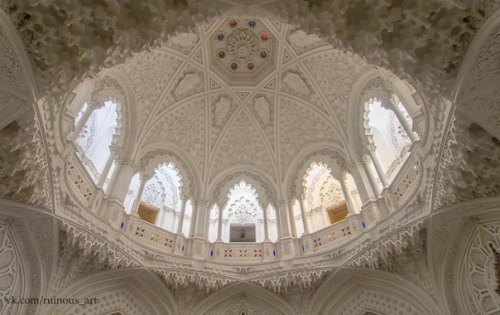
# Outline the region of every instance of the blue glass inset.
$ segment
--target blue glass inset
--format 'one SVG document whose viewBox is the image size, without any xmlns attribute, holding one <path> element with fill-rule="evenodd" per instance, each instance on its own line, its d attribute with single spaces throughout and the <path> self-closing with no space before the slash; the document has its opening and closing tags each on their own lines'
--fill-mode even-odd
<svg viewBox="0 0 500 315">
<path fill-rule="evenodd" d="M 276 250 L 273 250 L 273 256 L 276 256 Z"/>
<path fill-rule="evenodd" d="M 213 257 L 214 252 L 213 254 L 213 248 L 210 252 L 210 256 Z"/>
<path fill-rule="evenodd" d="M 122 230 L 124 227 L 124 222 L 121 222 L 120 227 Z"/>
<path fill-rule="evenodd" d="M 362 226 L 364 230 L 366 227 L 365 221 L 364 223 L 362 220 Z"/>
</svg>

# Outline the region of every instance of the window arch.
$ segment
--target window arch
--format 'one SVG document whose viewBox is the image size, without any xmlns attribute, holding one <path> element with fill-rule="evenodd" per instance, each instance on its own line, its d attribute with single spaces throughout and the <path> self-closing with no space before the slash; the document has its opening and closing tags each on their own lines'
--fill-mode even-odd
<svg viewBox="0 0 500 315">
<path fill-rule="evenodd" d="M 152 176 L 148 178 L 137 173 L 132 177 L 127 194 L 124 201 L 124 208 L 127 213 L 137 213 L 140 218 L 163 229 L 173 232 L 184 232 L 188 233 L 189 229 L 185 231 L 185 224 L 182 225 L 182 230 L 179 226 L 182 217 L 185 223 L 190 224 L 190 213 L 187 206 L 181 198 L 182 179 L 180 173 L 172 163 L 165 162 L 159 165 L 155 170 Z M 185 211 L 184 215 L 181 215 L 181 211 Z"/>
<path fill-rule="evenodd" d="M 411 118 L 404 106 L 399 100 L 396 95 L 393 95 L 390 104 L 383 104 L 378 98 L 372 98 L 366 103 L 367 117 L 367 124 L 368 128 L 367 133 L 373 149 L 371 150 L 373 154 L 372 158 L 377 159 L 374 166 L 379 166 L 380 170 L 375 170 L 378 174 L 380 171 L 379 177 L 385 176 L 390 181 L 394 178 L 400 168 L 404 163 L 409 154 L 410 148 L 412 144 L 413 135 L 411 129 L 413 123 Z M 380 178 L 381 182 L 384 179 Z"/>
<path fill-rule="evenodd" d="M 357 194 L 357 190 L 350 174 L 344 173 L 333 176 L 331 170 L 327 165 L 320 162 L 312 162 L 304 177 L 303 186 L 304 192 L 302 196 L 302 201 L 295 201 L 292 205 L 292 209 L 295 221 L 297 227 L 302 227 L 297 230 L 298 235 L 308 227 L 309 232 L 313 232 L 345 219 L 349 213 L 355 213 L 360 212 L 357 204 L 352 202 L 353 197 L 350 194 Z"/>
<path fill-rule="evenodd" d="M 94 109 L 85 102 L 75 120 L 75 124 L 82 126 L 75 141 L 76 147 L 82 162 L 96 184 L 100 181 L 101 177 L 107 178 L 112 161 L 110 161 L 111 153 L 111 147 L 114 137 L 117 132 L 118 120 L 117 104 L 115 102 L 107 101 L 100 107 Z"/>
<path fill-rule="evenodd" d="M 239 183 L 235 184 L 228 194 L 228 200 L 222 212 L 222 240 L 226 242 L 233 241 L 252 241 L 261 242 L 265 240 L 265 229 L 264 224 L 268 224 L 264 222 L 264 212 L 258 200 L 258 196 L 255 189 L 244 181 L 240 181 Z M 276 220 L 274 214 L 274 222 Z"/>
</svg>

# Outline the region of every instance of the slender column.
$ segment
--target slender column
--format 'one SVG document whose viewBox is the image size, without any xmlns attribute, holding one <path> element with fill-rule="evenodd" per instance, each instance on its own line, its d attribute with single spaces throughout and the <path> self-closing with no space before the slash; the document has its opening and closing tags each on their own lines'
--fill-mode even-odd
<svg viewBox="0 0 500 315">
<path fill-rule="evenodd" d="M 181 199 L 181 210 L 180 215 L 179 222 L 177 230 L 177 233 L 180 234 L 182 233 L 183 226 L 185 215 L 186 206 L 187 202 L 185 199 Z"/>
<path fill-rule="evenodd" d="M 389 187 L 389 183 L 387 179 L 386 175 L 382 168 L 378 159 L 375 154 L 375 151 L 373 150 L 369 150 L 369 154 L 371 159 L 373 163 L 377 173 L 384 187 L 385 188 Z"/>
<path fill-rule="evenodd" d="M 326 209 L 326 208 L 322 207 L 324 206 L 322 204 L 320 207 L 320 214 L 323 218 L 323 219 L 324 224 L 323 227 L 327 227 L 331 225 L 332 224 L 330 220 L 330 218 Z"/>
<path fill-rule="evenodd" d="M 414 142 L 416 139 L 415 135 L 411 129 L 411 127 L 408 122 L 405 118 L 403 114 L 399 109 L 397 106 L 397 104 L 393 104 L 393 111 L 397 117 L 403 128 L 412 142 Z"/>
<path fill-rule="evenodd" d="M 95 106 L 90 104 L 90 101 L 87 106 L 88 106 L 86 111 L 84 112 L 75 129 L 73 136 L 73 141 L 77 139 L 82 130 L 92 113 L 96 108 Z"/>
<path fill-rule="evenodd" d="M 115 156 L 115 154 L 112 150 L 109 157 L 101 174 L 97 185 L 100 188 L 102 188 L 104 184 L 113 163 Z"/>
<path fill-rule="evenodd" d="M 208 234 L 207 232 L 208 218 L 209 220 L 208 213 L 208 205 L 206 201 L 201 201 L 198 203 L 197 210 L 196 218 L 195 223 L 196 221 L 195 227 L 194 236 L 200 238 L 204 238 L 206 239 Z"/>
<path fill-rule="evenodd" d="M 170 231 L 175 232 L 175 225 L 178 218 L 177 213 L 174 208 L 173 210 L 172 208 L 172 220 L 170 226 Z"/>
<path fill-rule="evenodd" d="M 198 215 L 198 201 L 193 200 L 192 203 L 192 213 L 190 229 L 189 233 L 189 237 L 193 237 L 195 233 L 195 226 L 197 221 Z"/>
<path fill-rule="evenodd" d="M 128 191 L 132 177 L 134 176 L 134 171 L 131 166 L 128 162 L 121 162 L 115 169 L 114 174 L 108 187 L 108 191 L 111 197 L 120 201 L 123 202 Z"/>
<path fill-rule="evenodd" d="M 269 241 L 268 224 L 268 220 L 267 209 L 269 208 L 269 204 L 268 207 L 268 208 L 263 209 L 264 231 L 264 240 L 262 241 Z"/>
<path fill-rule="evenodd" d="M 291 236 L 290 231 L 290 223 L 289 216 L 287 213 L 287 205 L 286 201 L 280 199 L 277 203 L 279 214 L 278 219 L 279 217 L 280 225 L 280 238 L 287 238 Z"/>
<path fill-rule="evenodd" d="M 349 212 L 350 213 L 355 213 L 354 207 L 348 188 L 347 190 L 346 179 L 346 174 L 347 173 L 343 172 L 340 181 L 341 187 L 344 195 Z"/>
<path fill-rule="evenodd" d="M 370 183 L 377 197 L 378 195 L 379 197 L 380 192 L 375 178 L 371 168 L 370 169 L 369 161 L 370 160 L 365 157 L 363 157 L 363 165 L 367 175 Z"/>
<path fill-rule="evenodd" d="M 141 180 L 137 195 L 133 205 L 133 207 L 131 211 L 131 214 L 137 216 L 138 210 L 143 192 L 145 187 L 145 182 L 146 184 L 147 179 L 142 176 L 141 175 Z"/>
<path fill-rule="evenodd" d="M 156 223 L 155 221 L 155 225 L 161 228 L 164 228 L 164 226 L 166 215 L 167 210 L 164 206 L 163 209 L 158 210 L 160 211 L 159 218 L 158 216 Z"/>
<path fill-rule="evenodd" d="M 223 241 L 222 239 L 223 221 L 223 209 L 219 209 L 218 224 L 217 236 L 217 240 L 215 240 L 221 242 Z"/>
<path fill-rule="evenodd" d="M 299 206 L 302 218 L 304 233 L 304 234 L 308 234 L 309 232 L 309 226 L 307 221 L 308 221 L 305 215 L 305 211 L 304 202 L 302 197 L 299 197 Z"/>
<path fill-rule="evenodd" d="M 291 228 L 291 232 L 293 236 L 298 237 L 299 237 L 297 231 L 295 219 L 293 213 L 293 209 L 291 204 L 288 204 L 287 211 Z"/>
</svg>

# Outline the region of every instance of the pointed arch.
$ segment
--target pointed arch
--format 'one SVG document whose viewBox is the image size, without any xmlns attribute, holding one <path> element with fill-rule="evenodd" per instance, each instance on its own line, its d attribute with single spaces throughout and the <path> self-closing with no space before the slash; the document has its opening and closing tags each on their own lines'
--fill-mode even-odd
<svg viewBox="0 0 500 315">
<path fill-rule="evenodd" d="M 245 303 L 248 305 L 258 306 L 262 312 L 272 314 L 281 314 L 285 315 L 297 313 L 290 305 L 278 296 L 259 286 L 249 283 L 238 283 L 240 284 L 231 285 L 212 294 L 203 300 L 193 309 L 192 315 L 211 314 L 231 307 L 235 302 L 240 303 Z"/>
<path fill-rule="evenodd" d="M 288 190 L 286 192 L 288 200 L 302 196 L 303 192 L 303 178 L 312 162 L 321 162 L 329 167 L 333 176 L 337 178 L 342 175 L 342 172 L 347 171 L 351 168 L 352 162 L 347 156 L 341 146 L 337 145 L 333 146 L 330 144 L 319 144 L 304 148 L 291 164 L 286 174 L 284 183 Z"/>
<path fill-rule="evenodd" d="M 364 314 L 371 311 L 388 315 L 408 314 L 417 315 L 440 315 L 439 309 L 435 302 L 428 294 L 415 284 L 391 273 L 369 269 L 355 268 L 349 268 L 332 273 L 321 285 L 311 299 L 311 314 L 337 314 L 341 315 Z"/>
<path fill-rule="evenodd" d="M 172 146 L 172 148 L 165 148 L 165 145 L 161 143 L 155 143 L 143 148 L 144 154 L 137 159 L 136 166 L 137 170 L 143 174 L 151 176 L 158 165 L 162 164 L 164 162 L 170 162 L 174 164 L 182 178 L 182 183 L 181 187 L 182 193 L 181 198 L 185 198 L 198 197 L 201 190 L 201 178 L 197 170 L 193 165 L 193 163 L 180 148 Z"/>
<path fill-rule="evenodd" d="M 57 297 L 65 298 L 76 297 L 81 299 L 90 298 L 96 298 L 101 301 L 105 299 L 108 303 L 99 303 L 86 305 L 86 309 L 89 313 L 96 314 L 102 314 L 115 312 L 145 314 L 179 314 L 180 311 L 174 297 L 170 291 L 155 274 L 146 270 L 109 270 L 90 275 L 74 283 L 68 287 L 57 293 Z M 55 314 L 78 314 L 81 308 L 80 305 L 59 304 L 47 308 L 48 313 Z"/>
<path fill-rule="evenodd" d="M 211 184 L 212 189 L 210 191 L 208 196 L 209 204 L 217 203 L 219 209 L 223 209 L 225 205 L 227 195 L 229 194 L 231 188 L 233 187 L 241 181 L 244 181 L 256 189 L 260 206 L 265 210 L 269 204 L 273 204 L 276 208 L 277 193 L 275 187 L 269 178 L 256 169 L 252 168 L 244 168 L 238 167 L 236 168 L 230 168 L 215 178 Z"/>
</svg>

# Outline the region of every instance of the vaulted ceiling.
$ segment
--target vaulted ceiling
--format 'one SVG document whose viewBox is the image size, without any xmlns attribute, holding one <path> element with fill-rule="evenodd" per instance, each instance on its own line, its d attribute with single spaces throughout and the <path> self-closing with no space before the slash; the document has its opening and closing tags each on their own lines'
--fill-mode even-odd
<svg viewBox="0 0 500 315">
<path fill-rule="evenodd" d="M 257 168 L 269 175 L 277 182 L 284 176 L 292 160 L 305 146 L 319 142 L 345 144 L 346 139 L 348 99 L 353 85 L 363 71 L 369 67 L 363 58 L 351 53 L 339 51 L 317 37 L 271 19 L 255 19 L 249 17 L 232 19 L 216 19 L 187 33 L 182 33 L 150 52 L 143 52 L 134 56 L 121 65 L 115 67 L 127 77 L 131 84 L 136 98 L 139 131 L 136 155 L 140 157 L 147 146 L 169 146 L 178 149 L 191 158 L 206 183 L 223 171 L 239 164 Z"/>
</svg>

